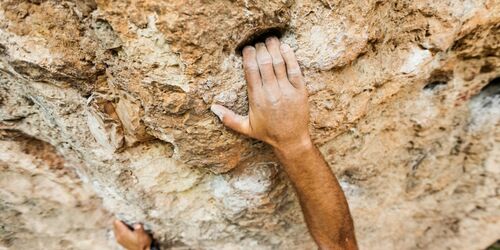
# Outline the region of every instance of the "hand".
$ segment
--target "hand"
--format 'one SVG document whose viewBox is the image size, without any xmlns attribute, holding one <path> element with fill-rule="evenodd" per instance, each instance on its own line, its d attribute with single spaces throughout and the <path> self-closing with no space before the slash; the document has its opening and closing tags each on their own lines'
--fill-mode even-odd
<svg viewBox="0 0 500 250">
<path fill-rule="evenodd" d="M 269 144 L 279 151 L 310 143 L 310 138 L 308 128 L 309 119 L 308 96 L 304 80 L 299 66 L 293 51 L 287 44 L 283 44 L 275 37 L 266 38 L 265 43 L 256 43 L 255 48 L 247 45 L 243 50 L 243 62 L 249 101 L 249 111 L 247 116 L 241 116 L 222 106 L 215 104 L 211 106 L 211 110 L 221 119 L 224 125 L 240 133 L 265 142 Z"/>
<path fill-rule="evenodd" d="M 114 229 L 115 237 L 118 243 L 126 249 L 129 250 L 149 250 L 152 242 L 152 238 L 147 234 L 141 224 L 135 224 L 133 230 L 129 229 L 129 227 L 120 220 L 114 220 Z"/>
</svg>

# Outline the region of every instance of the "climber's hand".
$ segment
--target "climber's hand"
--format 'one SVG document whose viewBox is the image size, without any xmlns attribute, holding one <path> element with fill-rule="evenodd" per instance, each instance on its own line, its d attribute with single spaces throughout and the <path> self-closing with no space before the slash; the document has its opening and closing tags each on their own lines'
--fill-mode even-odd
<svg viewBox="0 0 500 250">
<path fill-rule="evenodd" d="M 222 121 L 224 125 L 238 132 L 265 142 L 271 145 L 276 149 L 292 148 L 311 143 L 308 128 L 309 119 L 308 102 L 308 96 L 305 84 L 300 68 L 293 51 L 287 44 L 283 44 L 275 37 L 266 38 L 265 43 L 256 43 L 255 48 L 247 45 L 243 50 L 243 60 L 249 103 L 249 111 L 247 116 L 241 116 L 220 105 L 215 104 L 210 108 Z"/>
<path fill-rule="evenodd" d="M 144 229 L 141 224 L 135 224 L 132 231 L 126 224 L 119 220 L 114 220 L 114 229 L 115 237 L 118 243 L 126 249 L 129 250 L 149 250 L 151 245 L 152 239 Z"/>
</svg>

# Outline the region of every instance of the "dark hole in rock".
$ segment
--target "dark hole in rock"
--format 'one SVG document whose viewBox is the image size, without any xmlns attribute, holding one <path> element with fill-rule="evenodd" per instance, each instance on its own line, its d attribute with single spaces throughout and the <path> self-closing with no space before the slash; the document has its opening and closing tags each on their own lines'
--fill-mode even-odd
<svg viewBox="0 0 500 250">
<path fill-rule="evenodd" d="M 498 122 L 498 114 L 500 106 L 500 76 L 492 79 L 475 95 L 471 97 L 469 104 L 470 113 L 471 117 L 469 126 L 474 129 L 481 128 L 481 127 L 485 128 L 494 125 Z"/>
<path fill-rule="evenodd" d="M 107 51 L 114 57 L 118 57 L 123 50 L 121 46 L 120 47 L 108 49 Z"/>
<path fill-rule="evenodd" d="M 43 0 L 29 0 L 28 2 L 32 3 L 33 4 L 39 5 L 43 2 L 45 1 Z"/>
<path fill-rule="evenodd" d="M 494 101 L 500 99 L 500 77 L 495 77 L 497 78 L 492 79 L 488 84 L 481 89 L 479 93 L 475 95 L 472 99 L 473 102 L 481 102 L 480 106 L 483 108 L 489 108 L 493 106 Z"/>
<path fill-rule="evenodd" d="M 426 90 L 434 90 L 441 87 L 445 86 L 447 83 L 451 78 L 451 72 L 447 72 L 438 70 L 431 74 L 431 76 L 429 79 L 429 83 L 425 85 L 423 89 Z"/>
<path fill-rule="evenodd" d="M 258 30 L 245 38 L 238 44 L 234 52 L 238 55 L 242 55 L 242 51 L 245 46 L 250 45 L 252 46 L 259 42 L 264 42 L 266 38 L 271 36 L 275 36 L 279 38 L 284 34 L 286 27 L 280 27 L 272 27 Z"/>
<path fill-rule="evenodd" d="M 0 44 L 0 55 L 6 54 L 7 49 L 6 48 L 4 45 Z"/>
<path fill-rule="evenodd" d="M 480 94 L 481 95 L 491 97 L 500 96 L 500 77 L 495 77 L 497 78 L 492 79 L 488 84 L 481 89 Z"/>
<path fill-rule="evenodd" d="M 30 106 L 36 105 L 35 104 L 31 98 L 32 97 L 26 96 L 22 96 L 23 100 Z"/>
<path fill-rule="evenodd" d="M 500 239 L 498 240 L 486 249 L 484 250 L 496 250 L 500 249 Z"/>
<path fill-rule="evenodd" d="M 433 90 L 441 86 L 443 86 L 447 84 L 447 82 L 445 81 L 435 81 L 428 83 L 425 87 L 424 85 L 424 90 Z"/>
<path fill-rule="evenodd" d="M 494 71 L 492 70 L 496 70 L 495 69 L 494 65 L 489 63 L 485 63 L 480 69 L 480 73 L 488 73 Z"/>
</svg>

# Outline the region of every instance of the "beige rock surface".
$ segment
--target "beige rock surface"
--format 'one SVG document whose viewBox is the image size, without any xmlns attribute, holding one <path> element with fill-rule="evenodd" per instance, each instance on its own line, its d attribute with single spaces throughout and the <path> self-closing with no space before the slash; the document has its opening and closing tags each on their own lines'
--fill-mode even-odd
<svg viewBox="0 0 500 250">
<path fill-rule="evenodd" d="M 128 222 L 142 221 L 166 247 L 179 249 L 314 249 L 291 186 L 267 146 L 226 130 L 209 110 L 210 103 L 220 103 L 241 113 L 247 112 L 246 90 L 238 49 L 253 36 L 274 27 L 282 32 L 282 39 L 295 49 L 308 83 L 313 137 L 340 180 L 350 204 L 361 249 L 482 249 L 499 238 L 500 226 L 500 2 L 496 0 L 393 0 L 389 1 L 285 0 L 205 1 L 97 0 L 5 0 L 0 2 L 0 107 L 1 155 L 2 222 L 21 220 L 24 224 L 3 223 L 0 232 L 1 245 L 7 248 L 27 248 L 47 244 L 53 249 L 88 249 L 88 241 L 99 243 L 95 249 L 114 247 L 107 226 L 112 214 Z M 25 212 L 32 205 L 43 211 L 61 211 L 60 215 L 46 219 L 44 212 Z M 39 159 L 47 148 L 52 150 L 49 159 Z M 23 148 L 31 144 L 42 145 L 26 152 Z M 50 188 L 51 192 L 38 192 L 38 186 Z M 75 219 L 65 227 L 63 221 Z"/>
<path fill-rule="evenodd" d="M 78 179 L 75 170 L 65 164 L 64 159 L 56 153 L 54 147 L 47 143 L 13 130 L 1 130 L 0 135 L 0 233 L 0 249 L 117 249 L 116 245 L 109 240 L 111 235 L 109 228 L 111 215 L 102 208 L 102 201 L 96 197 L 90 186 L 84 184 Z"/>
</svg>

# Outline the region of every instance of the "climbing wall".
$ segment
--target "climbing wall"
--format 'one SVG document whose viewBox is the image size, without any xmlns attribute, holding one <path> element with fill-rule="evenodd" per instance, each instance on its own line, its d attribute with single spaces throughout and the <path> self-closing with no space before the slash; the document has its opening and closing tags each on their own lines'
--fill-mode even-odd
<svg viewBox="0 0 500 250">
<path fill-rule="evenodd" d="M 294 49 L 307 81 L 311 114 L 310 133 L 344 188 L 351 208 L 360 249 L 483 249 L 500 237 L 500 24 L 500 0 L 373 0 L 361 1 L 315 0 L 173 1 L 159 0 L 1 0 L 0 5 L 0 193 L 0 248 L 25 249 L 46 246 L 51 249 L 116 249 L 110 223 L 113 216 L 130 223 L 143 222 L 166 249 L 313 249 L 315 245 L 308 234 L 293 188 L 267 145 L 227 130 L 208 109 L 212 103 L 219 103 L 242 114 L 247 112 L 247 96 L 239 50 L 262 34 L 275 34 Z"/>
</svg>

